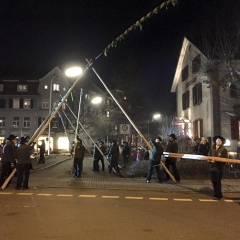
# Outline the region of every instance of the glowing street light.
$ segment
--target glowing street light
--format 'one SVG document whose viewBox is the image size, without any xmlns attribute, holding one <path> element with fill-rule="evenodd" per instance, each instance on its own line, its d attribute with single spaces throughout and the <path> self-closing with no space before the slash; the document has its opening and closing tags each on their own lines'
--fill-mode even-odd
<svg viewBox="0 0 240 240">
<path fill-rule="evenodd" d="M 50 84 L 50 90 L 49 107 L 49 115 L 51 114 L 52 110 L 52 99 L 53 85 L 53 81 L 56 77 L 64 75 L 68 77 L 75 77 L 79 76 L 82 72 L 82 68 L 78 67 L 71 67 L 66 70 L 64 74 L 55 74 L 52 78 Z M 49 123 L 48 134 L 48 155 L 50 155 L 50 141 L 51 127 L 51 123 Z"/>
<path fill-rule="evenodd" d="M 96 97 L 92 99 L 91 103 L 94 104 L 100 104 L 102 101 L 102 97 Z"/>
<path fill-rule="evenodd" d="M 70 67 L 72 68 L 68 68 L 65 72 L 65 75 L 68 77 L 75 77 L 79 76 L 82 72 L 82 68 L 78 67 Z"/>
<path fill-rule="evenodd" d="M 162 115 L 158 113 L 153 115 L 153 119 L 156 120 L 160 118 L 161 116 Z"/>
</svg>

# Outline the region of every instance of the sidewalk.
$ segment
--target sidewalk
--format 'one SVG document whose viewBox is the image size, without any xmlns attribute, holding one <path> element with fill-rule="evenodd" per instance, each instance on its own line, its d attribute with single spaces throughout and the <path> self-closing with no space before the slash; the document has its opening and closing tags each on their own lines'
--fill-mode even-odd
<svg viewBox="0 0 240 240">
<path fill-rule="evenodd" d="M 138 190 L 157 191 L 167 192 L 172 191 L 177 191 L 182 192 L 187 191 L 212 193 L 212 185 L 209 179 L 203 179 L 181 180 L 181 182 L 177 184 L 171 181 L 165 182 L 162 184 L 158 183 L 156 180 L 152 179 L 151 183 L 147 184 L 144 178 L 121 178 L 114 174 L 109 174 L 107 170 L 104 172 L 99 172 L 97 173 L 92 171 L 92 160 L 91 156 L 86 156 L 84 160 L 82 177 L 78 179 L 72 177 L 71 169 L 72 163 L 72 158 L 68 155 L 57 155 L 45 156 L 45 164 L 38 164 L 33 161 L 33 169 L 30 178 L 31 186 L 40 187 L 55 187 L 78 188 L 90 188 L 113 189 Z M 240 179 L 222 179 L 222 188 L 223 192 L 240 193 Z M 125 172 L 122 168 L 121 171 L 124 177 Z M 55 169 L 52 167 L 58 165 Z"/>
</svg>

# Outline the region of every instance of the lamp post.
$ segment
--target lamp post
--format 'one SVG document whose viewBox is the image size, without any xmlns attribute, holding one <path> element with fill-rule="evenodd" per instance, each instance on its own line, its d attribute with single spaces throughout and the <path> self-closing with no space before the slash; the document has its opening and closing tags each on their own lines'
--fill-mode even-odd
<svg viewBox="0 0 240 240">
<path fill-rule="evenodd" d="M 51 114 L 52 110 L 52 99 L 53 85 L 53 81 L 56 77 L 64 75 L 68 77 L 75 77 L 79 76 L 82 72 L 82 69 L 79 67 L 72 67 L 67 69 L 64 74 L 54 74 L 50 82 L 50 88 L 49 105 L 49 115 Z M 51 122 L 49 122 L 48 133 L 48 155 L 50 155 L 50 144 L 51 128 Z"/>
</svg>

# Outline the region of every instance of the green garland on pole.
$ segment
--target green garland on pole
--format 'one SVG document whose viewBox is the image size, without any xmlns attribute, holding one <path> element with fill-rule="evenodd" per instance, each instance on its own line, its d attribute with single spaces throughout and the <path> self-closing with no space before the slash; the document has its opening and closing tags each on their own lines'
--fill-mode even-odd
<svg viewBox="0 0 240 240">
<path fill-rule="evenodd" d="M 176 5 L 178 0 L 168 0 L 164 2 L 159 6 L 157 7 L 152 11 L 150 12 L 145 16 L 144 16 L 134 24 L 128 28 L 125 32 L 120 35 L 107 46 L 104 50 L 104 55 L 107 56 L 107 52 L 108 52 L 110 48 L 117 47 L 117 43 L 122 41 L 128 33 L 137 28 L 139 28 L 141 32 L 142 30 L 142 23 L 146 21 L 149 18 L 153 16 L 153 15 L 158 13 L 162 8 L 166 7 L 167 10 L 168 5 L 171 4 L 174 6 Z"/>
</svg>

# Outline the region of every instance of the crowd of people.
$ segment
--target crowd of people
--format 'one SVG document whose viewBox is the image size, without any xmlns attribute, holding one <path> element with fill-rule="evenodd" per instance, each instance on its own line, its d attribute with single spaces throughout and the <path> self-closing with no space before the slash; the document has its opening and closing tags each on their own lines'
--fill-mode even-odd
<svg viewBox="0 0 240 240">
<path fill-rule="evenodd" d="M 16 190 L 23 190 L 28 189 L 28 183 L 30 171 L 32 167 L 30 155 L 33 152 L 34 144 L 28 145 L 29 137 L 23 137 L 19 138 L 12 134 L 2 143 L 1 157 L 2 169 L 0 177 L 0 186 L 2 186 L 15 167 L 17 171 L 17 177 Z M 157 137 L 150 142 L 152 145 L 152 151 L 149 151 L 148 147 L 146 147 L 143 157 L 144 160 L 149 160 L 147 171 L 146 183 L 150 183 L 154 169 L 156 170 L 158 182 L 169 181 L 170 166 L 177 184 L 181 181 L 180 176 L 177 166 L 177 158 L 167 157 L 164 164 L 163 171 L 160 168 L 163 152 L 178 153 L 178 145 L 175 134 L 169 134 L 168 142 L 164 149 L 161 138 Z M 128 168 L 130 164 L 131 153 L 131 149 L 128 142 L 123 142 L 123 147 L 121 151 L 117 143 L 114 139 L 108 149 L 104 145 L 104 141 L 99 141 L 94 144 L 93 157 L 93 172 L 105 171 L 105 156 L 108 163 L 108 171 L 110 175 L 113 172 L 120 176 L 119 157 L 121 156 L 123 160 L 123 164 L 122 168 Z M 227 149 L 223 146 L 226 140 L 221 136 L 213 136 L 213 145 L 210 149 L 210 143 L 203 137 L 197 146 L 196 153 L 200 155 L 227 158 L 228 154 Z M 86 150 L 81 139 L 78 136 L 71 149 L 71 153 L 73 157 L 74 177 L 79 178 L 81 177 L 83 166 L 83 162 Z M 224 167 L 224 163 L 210 161 L 210 177 L 214 191 L 214 199 L 222 199 L 221 183 Z M 38 164 L 44 164 L 45 160 L 44 156 L 45 150 L 45 141 L 41 139 L 41 144 L 37 146 L 40 150 L 40 156 Z M 141 159 L 140 151 L 137 151 L 135 159 L 138 163 Z"/>
<path fill-rule="evenodd" d="M 2 168 L 0 178 L 0 186 L 2 186 L 10 175 L 11 175 L 14 169 L 16 169 L 17 182 L 16 185 L 16 190 L 25 190 L 29 189 L 28 183 L 29 179 L 30 171 L 33 169 L 31 159 L 31 155 L 33 152 L 35 143 L 28 144 L 30 137 L 28 136 L 19 138 L 13 134 L 10 134 L 4 141 L 1 145 L 1 160 Z M 41 140 L 42 144 L 38 145 L 40 155 L 39 159 L 38 164 L 44 164 L 45 162 L 44 156 L 45 152 L 45 140 Z M 11 178 L 7 185 L 8 186 L 11 182 Z"/>
</svg>

